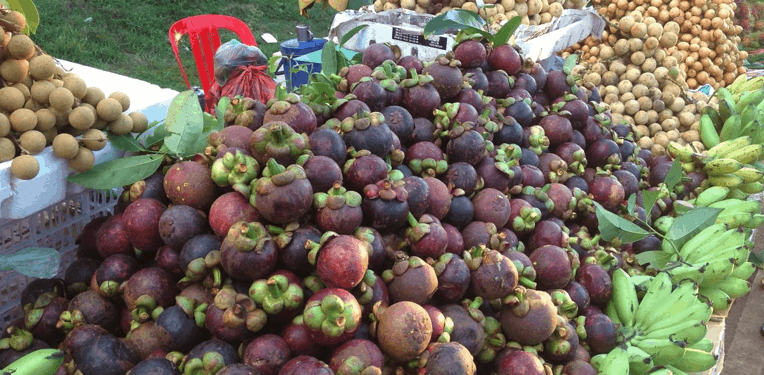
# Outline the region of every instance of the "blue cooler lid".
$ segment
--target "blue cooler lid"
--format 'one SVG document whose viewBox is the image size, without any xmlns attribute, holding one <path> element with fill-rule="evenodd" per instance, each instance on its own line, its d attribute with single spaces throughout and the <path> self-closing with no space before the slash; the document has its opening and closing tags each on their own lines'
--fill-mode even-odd
<svg viewBox="0 0 764 375">
<path fill-rule="evenodd" d="M 309 41 L 305 41 L 301 42 L 296 39 L 298 38 L 294 38 L 280 43 L 281 49 L 282 54 L 286 56 L 291 54 L 295 56 L 301 56 L 305 54 L 310 53 L 322 49 L 326 41 L 320 38 L 315 38 Z"/>
</svg>

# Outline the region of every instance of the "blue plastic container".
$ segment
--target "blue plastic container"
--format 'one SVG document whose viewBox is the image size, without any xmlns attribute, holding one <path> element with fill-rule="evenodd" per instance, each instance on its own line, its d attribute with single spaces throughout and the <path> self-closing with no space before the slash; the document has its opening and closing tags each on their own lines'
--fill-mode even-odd
<svg viewBox="0 0 764 375">
<path fill-rule="evenodd" d="M 298 65 L 304 66 L 309 73 L 319 72 L 321 68 L 321 64 L 314 64 L 307 62 L 294 61 L 296 57 L 302 56 L 322 49 L 326 41 L 320 38 L 315 38 L 309 41 L 300 42 L 295 38 L 280 43 L 282 56 L 282 65 L 288 90 L 292 91 L 298 87 L 308 82 L 309 75 L 304 71 L 292 72 L 294 68 L 298 68 Z"/>
</svg>

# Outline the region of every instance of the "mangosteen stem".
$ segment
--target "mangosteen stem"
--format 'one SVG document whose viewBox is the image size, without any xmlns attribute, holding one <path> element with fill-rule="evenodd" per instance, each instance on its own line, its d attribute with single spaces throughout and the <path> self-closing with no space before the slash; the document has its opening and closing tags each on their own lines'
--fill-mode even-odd
<svg viewBox="0 0 764 375">
<path fill-rule="evenodd" d="M 276 279 L 272 278 L 271 278 L 266 281 L 266 283 L 270 296 L 274 298 L 280 298 L 283 294 L 282 290 L 280 288 L 279 284 Z M 273 276 L 276 277 L 278 276 Z"/>
<path fill-rule="evenodd" d="M 416 227 L 419 223 L 412 213 L 410 211 L 407 216 L 407 219 L 409 224 L 412 228 Z"/>
<path fill-rule="evenodd" d="M 277 163 L 275 159 L 272 158 L 268 160 L 267 165 L 268 170 L 271 176 L 272 177 L 278 174 L 282 173 L 286 171 L 286 168 Z"/>
<path fill-rule="evenodd" d="M 520 284 L 521 284 L 527 288 L 534 289 L 535 289 L 537 285 L 538 284 L 533 281 L 525 277 L 520 277 L 519 280 Z"/>
</svg>

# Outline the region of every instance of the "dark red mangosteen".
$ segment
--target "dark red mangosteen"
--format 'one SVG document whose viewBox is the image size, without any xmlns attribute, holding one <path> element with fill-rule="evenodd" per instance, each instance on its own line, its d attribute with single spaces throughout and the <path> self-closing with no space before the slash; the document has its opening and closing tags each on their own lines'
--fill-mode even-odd
<svg viewBox="0 0 764 375">
<path fill-rule="evenodd" d="M 364 189 L 364 195 L 362 206 L 365 221 L 373 228 L 382 231 L 400 229 L 406 222 L 409 209 L 407 201 L 408 193 L 404 187 L 405 183 L 402 180 L 394 181 L 383 179 L 374 184 L 367 185 Z M 432 192 L 430 196 L 432 203 Z"/>
<path fill-rule="evenodd" d="M 445 159 L 445 155 L 439 146 L 433 142 L 423 141 L 412 145 L 407 151 L 405 156 L 404 161 L 415 175 L 426 177 L 433 177 L 446 171 L 448 164 Z"/>
<path fill-rule="evenodd" d="M 362 316 L 368 316 L 373 311 L 373 307 L 377 302 L 382 301 L 383 304 L 388 305 L 390 300 L 388 291 L 383 279 L 371 270 L 367 270 L 362 282 L 360 283 L 351 291 L 363 309 Z"/>
<path fill-rule="evenodd" d="M 549 138 L 550 147 L 554 148 L 566 142 L 570 142 L 572 130 L 571 121 L 564 117 L 556 115 L 551 115 L 542 118 L 539 124 L 544 130 L 545 135 Z"/>
<path fill-rule="evenodd" d="M 341 234 L 352 234 L 361 224 L 363 217 L 363 213 L 361 207 L 362 198 L 360 194 L 354 191 L 349 191 L 342 187 L 340 182 L 335 182 L 333 187 L 329 189 L 327 193 L 320 192 L 314 193 L 313 206 L 317 211 L 316 216 L 316 222 L 319 228 L 324 231 L 332 231 Z"/>
<path fill-rule="evenodd" d="M 384 271 L 381 275 L 388 287 L 388 291 L 393 302 L 408 301 L 414 302 L 420 304 L 425 304 L 431 299 L 438 287 L 438 283 L 437 276 L 433 267 L 420 258 L 415 256 L 409 257 L 401 252 L 395 254 L 397 260 L 393 265 L 391 269 Z"/>
<path fill-rule="evenodd" d="M 267 321 L 267 315 L 262 309 L 258 308 L 254 301 L 245 294 L 239 293 L 229 284 L 220 289 L 215 296 L 214 303 L 209 306 L 205 313 L 205 326 L 210 333 L 212 337 L 233 344 L 239 343 L 247 340 L 251 338 L 264 327 Z"/>
<path fill-rule="evenodd" d="M 508 76 L 507 73 L 501 70 L 494 70 L 486 73 L 485 75 L 488 81 L 488 89 L 484 91 L 486 95 L 499 99 L 507 98 L 514 83 L 513 79 Z"/>
<path fill-rule="evenodd" d="M 464 296 L 470 284 L 470 271 L 466 263 L 457 255 L 450 253 L 443 254 L 437 261 L 428 258 L 428 260 L 438 276 L 438 288 L 435 297 L 444 303 L 454 303 L 460 301 Z"/>
<path fill-rule="evenodd" d="M 113 334 L 118 334 L 120 327 L 120 309 L 109 299 L 93 291 L 85 291 L 75 296 L 69 303 L 67 310 L 62 312 L 57 323 L 57 327 L 68 333 L 75 327 L 85 324 L 92 324 L 100 326 Z"/>
<path fill-rule="evenodd" d="M 568 375 L 595 375 L 599 373 L 587 360 L 583 359 L 577 359 L 566 363 L 562 370 L 562 373 Z M 579 346 L 579 350 L 585 350 L 583 346 Z"/>
<path fill-rule="evenodd" d="M 414 119 L 409 112 L 409 111 L 402 107 L 395 105 L 390 105 L 381 110 L 381 112 L 385 119 L 385 122 L 391 131 L 396 134 L 402 144 L 408 145 L 414 131 Z"/>
<path fill-rule="evenodd" d="M 510 45 L 506 44 L 494 48 L 488 56 L 487 61 L 491 70 L 502 70 L 510 75 L 514 75 L 519 72 L 522 66 L 522 60 L 520 54 Z"/>
<path fill-rule="evenodd" d="M 477 131 L 469 121 L 452 128 L 448 133 L 447 147 L 446 148 L 448 160 L 451 162 L 465 162 L 471 165 L 475 165 L 486 156 L 486 142 L 482 135 Z"/>
<path fill-rule="evenodd" d="M 486 248 L 484 245 L 480 247 L 474 247 L 470 250 L 464 252 L 464 260 L 470 270 L 470 287 L 471 293 L 487 300 L 501 299 L 513 292 L 518 283 L 518 272 L 513 262 L 499 252 Z"/>
<path fill-rule="evenodd" d="M 335 182 L 339 182 L 342 183 L 343 177 L 342 170 L 336 162 L 330 158 L 325 156 L 312 156 L 307 159 L 302 166 L 305 171 L 307 177 L 310 182 L 314 192 L 326 192 L 331 189 Z"/>
<path fill-rule="evenodd" d="M 159 232 L 165 244 L 178 251 L 180 251 L 186 241 L 195 236 L 207 232 L 208 221 L 202 212 L 188 205 L 174 205 L 166 210 L 159 219 Z"/>
<path fill-rule="evenodd" d="M 452 197 L 448 188 L 443 182 L 433 177 L 427 177 L 423 178 L 429 189 L 427 210 L 426 213 L 430 214 L 439 220 L 443 219 L 447 214 L 450 208 L 451 198 Z"/>
<path fill-rule="evenodd" d="M 461 62 L 454 58 L 454 53 L 450 51 L 444 55 L 440 55 L 436 59 L 425 66 L 423 70 L 423 74 L 427 74 L 433 77 L 432 85 L 436 88 L 439 93 L 442 100 L 447 100 L 457 95 L 461 89 L 463 78 L 462 74 L 460 70 Z"/>
<path fill-rule="evenodd" d="M 306 326 L 310 329 L 312 338 L 319 344 L 325 346 L 343 343 L 353 337 L 360 323 L 362 310 L 354 296 L 346 290 L 338 288 L 327 288 L 320 290 L 306 302 L 303 318 Z"/>
<path fill-rule="evenodd" d="M 368 268 L 368 262 L 371 249 L 368 243 L 348 235 L 341 235 L 331 232 L 325 232 L 320 243 L 309 243 L 311 250 L 308 255 L 310 263 L 316 265 L 317 275 L 328 288 L 338 288 L 351 289 L 361 282 Z"/>
<path fill-rule="evenodd" d="M 325 127 L 321 127 L 309 135 L 309 140 L 310 148 L 314 155 L 319 156 L 325 156 L 330 158 L 336 162 L 340 166 L 344 165 L 346 159 L 347 149 L 341 135 L 336 131 Z"/>
<path fill-rule="evenodd" d="M 509 346 L 498 354 L 496 362 L 496 367 L 497 375 L 542 375 L 546 374 L 543 364 L 537 355 L 530 351 L 526 351 L 519 348 Z"/>
<path fill-rule="evenodd" d="M 418 117 L 413 119 L 414 127 L 410 141 L 405 145 L 410 147 L 410 146 L 419 142 L 433 142 L 435 139 L 434 135 L 436 128 L 432 121 L 427 118 Z"/>
<path fill-rule="evenodd" d="M 17 326 L 11 325 L 2 333 L 4 350 L 0 351 L 0 366 L 7 367 L 12 363 L 26 355 L 39 349 L 51 348 L 48 344 L 41 340 L 33 337 L 32 333 Z"/>
<path fill-rule="evenodd" d="M 594 314 L 586 317 L 585 322 L 586 338 L 586 342 L 592 355 L 608 353 L 615 348 L 618 343 L 617 334 L 617 330 L 611 319 L 606 314 Z"/>
<path fill-rule="evenodd" d="M 245 196 L 238 192 L 231 192 L 224 194 L 217 198 L 210 208 L 209 217 L 210 226 L 217 236 L 224 237 L 232 225 L 237 222 L 242 220 L 250 222 L 259 220 L 257 211 L 249 202 Z"/>
<path fill-rule="evenodd" d="M 462 189 L 467 196 L 472 195 L 478 187 L 479 181 L 477 172 L 472 165 L 464 162 L 451 162 L 449 165 L 441 179 L 447 186 L 452 186 L 452 189 Z"/>
<path fill-rule="evenodd" d="M 120 285 L 127 280 L 136 272 L 140 269 L 140 265 L 137 259 L 133 256 L 118 254 L 107 258 L 101 263 L 92 276 L 90 283 L 90 289 L 106 297 L 112 297 L 119 294 Z"/>
<path fill-rule="evenodd" d="M 266 334 L 256 338 L 247 344 L 243 351 L 242 362 L 250 366 L 255 369 L 256 373 L 263 375 L 277 375 L 281 369 L 290 358 L 290 350 L 285 340 L 279 336 L 272 334 Z"/>
<path fill-rule="evenodd" d="M 440 309 L 446 318 L 450 318 L 453 322 L 454 326 L 450 336 L 451 342 L 457 342 L 464 346 L 469 352 L 473 356 L 477 355 L 485 342 L 486 334 L 482 326 L 485 318 L 483 313 L 478 309 L 483 302 L 481 297 L 477 297 L 472 301 L 463 299 L 462 304 L 450 304 L 441 306 Z"/>
<path fill-rule="evenodd" d="M 271 273 L 275 268 L 278 255 L 276 243 L 272 240 L 270 235 L 261 223 L 240 221 L 236 223 L 231 227 L 220 248 L 220 263 L 227 274 L 236 279 L 252 281 L 262 278 Z"/>
<path fill-rule="evenodd" d="M 340 126 L 343 133 L 343 139 L 348 147 L 352 147 L 356 150 L 367 150 L 373 154 L 382 157 L 388 155 L 393 145 L 393 133 L 384 121 L 384 116 L 378 112 L 358 112 L 351 117 L 344 119 Z"/>
<path fill-rule="evenodd" d="M 361 63 L 373 69 L 380 65 L 387 60 L 397 61 L 395 50 L 386 44 L 378 43 L 372 43 L 363 51 Z"/>
<path fill-rule="evenodd" d="M 477 370 L 474 358 L 468 350 L 461 344 L 457 342 L 435 342 L 429 346 L 422 356 L 420 362 L 421 370 L 428 374 L 435 374 L 454 375 L 458 374 L 469 375 L 474 375 Z"/>
<path fill-rule="evenodd" d="M 422 61 L 418 57 L 411 55 L 401 57 L 398 61 L 398 65 L 404 68 L 407 73 L 407 78 L 411 78 L 410 72 L 412 68 L 420 75 L 424 67 Z"/>
<path fill-rule="evenodd" d="M 554 70 L 547 73 L 547 79 L 544 90 L 549 98 L 553 100 L 559 97 L 562 97 L 566 93 L 571 92 L 571 87 L 568 81 L 568 76 L 564 71 Z"/>
<path fill-rule="evenodd" d="M 200 368 L 204 369 L 210 373 L 216 373 L 226 366 L 240 362 L 238 354 L 236 349 L 233 345 L 221 340 L 213 338 L 196 345 L 183 359 L 183 364 L 184 368 Z"/>
<path fill-rule="evenodd" d="M 405 89 L 402 106 L 407 109 L 414 118 L 422 117 L 429 119 L 434 118 L 434 110 L 440 107 L 441 98 L 438 89 L 432 83 L 434 78 L 426 73 L 418 74 L 409 70 L 411 77 L 405 80 L 401 83 Z"/>
<path fill-rule="evenodd" d="M 360 100 L 367 104 L 370 110 L 370 111 L 377 112 L 381 111 L 385 106 L 388 100 L 386 90 L 376 81 L 370 77 L 364 77 L 351 86 L 351 92 Z"/>
<path fill-rule="evenodd" d="M 287 93 L 285 86 L 278 85 L 275 91 L 275 97 L 266 103 L 267 109 L 263 118 L 263 124 L 266 125 L 272 122 L 282 122 L 286 124 L 299 134 L 309 134 L 314 131 L 317 125 L 317 120 L 313 111 L 307 104 L 303 103 L 298 95 L 293 93 Z"/>
<path fill-rule="evenodd" d="M 122 375 L 135 366 L 140 360 L 127 343 L 110 334 L 103 334 L 95 337 L 73 353 L 73 357 L 79 371 L 84 375 Z"/>
<path fill-rule="evenodd" d="M 511 211 L 509 200 L 505 194 L 493 188 L 485 188 L 476 193 L 472 199 L 472 203 L 474 208 L 474 220 L 493 223 L 497 228 L 502 227 L 508 222 Z"/>
<path fill-rule="evenodd" d="M 315 268 L 308 262 L 307 254 L 309 250 L 307 241 L 320 242 L 321 231 L 312 226 L 289 224 L 284 229 L 284 231 L 276 236 L 274 241 L 278 247 L 278 255 L 281 268 L 288 269 L 300 276 L 305 276 Z"/>
<path fill-rule="evenodd" d="M 266 220 L 279 224 L 285 224 L 296 220 L 310 209 L 312 202 L 313 190 L 303 168 L 298 165 L 292 164 L 285 168 L 274 160 L 270 159 L 263 173 L 263 177 L 259 178 L 250 198 L 250 202 Z"/>
<path fill-rule="evenodd" d="M 582 285 L 588 292 L 592 303 L 599 306 L 604 306 L 610 298 L 612 291 L 612 284 L 610 276 L 604 268 L 598 264 L 583 263 L 577 272 L 576 281 Z"/>
<path fill-rule="evenodd" d="M 516 295 L 507 298 L 502 309 L 499 314 L 502 329 L 508 341 L 515 341 L 523 345 L 536 345 L 548 339 L 556 329 L 558 321 L 557 309 L 552 302 L 550 295 L 546 292 L 518 287 L 515 293 Z"/>
<path fill-rule="evenodd" d="M 127 307 L 132 310 L 141 307 L 145 304 L 165 308 L 169 307 L 175 303 L 175 298 L 179 292 L 174 279 L 170 274 L 158 267 L 148 267 L 140 270 L 133 274 L 120 288 L 122 290 L 123 298 Z M 155 309 L 149 306 L 151 310 Z"/>
<path fill-rule="evenodd" d="M 589 192 L 593 199 L 603 206 L 602 207 L 610 211 L 615 211 L 625 199 L 625 191 L 618 179 L 612 176 L 597 176 L 589 185 Z"/>
<path fill-rule="evenodd" d="M 193 161 L 184 161 L 175 164 L 169 169 L 164 178 L 164 189 L 166 194 L 173 204 L 178 205 L 187 205 L 200 210 L 207 210 L 212 204 L 217 196 L 217 187 L 211 176 L 211 172 L 209 168 Z"/>
<path fill-rule="evenodd" d="M 370 153 L 367 149 L 351 153 L 352 159 L 348 160 L 344 166 L 344 171 L 345 177 L 343 183 L 350 189 L 358 192 L 362 192 L 365 186 L 376 182 L 382 180 L 387 177 L 387 165 L 381 157 Z"/>
<path fill-rule="evenodd" d="M 451 203 L 448 213 L 444 219 L 443 218 L 444 223 L 448 223 L 453 225 L 458 228 L 462 228 L 464 227 L 473 221 L 474 213 L 474 208 L 473 203 L 467 195 L 465 195 L 463 189 L 453 189 Z"/>
<path fill-rule="evenodd" d="M 334 351 L 330 358 L 330 367 L 337 375 L 366 374 L 373 374 L 377 373 L 381 374 L 381 370 L 384 366 L 384 357 L 379 347 L 371 341 L 363 339 L 353 339 L 343 344 Z"/>
<path fill-rule="evenodd" d="M 86 258 L 102 260 L 98 252 L 97 243 L 97 234 L 99 229 L 107 220 L 110 216 L 99 216 L 94 218 L 83 227 L 81 232 L 77 241 L 78 246 L 77 253 L 77 258 L 80 259 Z M 162 193 L 164 196 L 164 192 L 162 188 Z"/>
<path fill-rule="evenodd" d="M 449 240 L 449 244 L 446 250 L 448 254 L 449 253 L 460 255 L 463 251 L 464 247 L 464 241 L 461 233 L 459 229 L 450 224 L 443 222 L 442 225 L 448 235 Z"/>
<path fill-rule="evenodd" d="M 529 257 L 533 263 L 533 266 L 537 274 L 536 280 L 539 289 L 543 290 L 558 289 L 564 288 L 574 275 L 570 257 L 571 256 L 565 249 L 552 245 L 546 245 L 533 250 Z"/>
<path fill-rule="evenodd" d="M 334 375 L 334 373 L 326 363 L 314 357 L 302 355 L 293 358 L 283 366 L 278 375 Z"/>
<path fill-rule="evenodd" d="M 81 259 L 77 259 L 68 266 L 65 272 L 64 281 L 65 282 L 67 295 L 73 297 L 82 292 L 89 289 L 91 281 L 93 275 L 100 265 L 100 261 L 93 259 L 83 258 Z"/>
<path fill-rule="evenodd" d="M 165 358 L 147 358 L 135 365 L 127 374 L 132 375 L 181 375 L 180 371 L 175 366 L 172 362 Z M 217 373 L 223 375 L 220 371 Z"/>
<path fill-rule="evenodd" d="M 423 179 L 417 176 L 409 176 L 403 178 L 404 186 L 408 194 L 407 201 L 411 213 L 416 218 L 418 218 L 426 212 L 429 202 L 429 187 Z"/>
<path fill-rule="evenodd" d="M 105 259 L 113 255 L 119 254 L 126 255 L 134 255 L 135 252 L 130 240 L 124 220 L 124 213 L 119 213 L 108 218 L 100 227 L 96 235 L 96 240 L 98 252 L 101 259 Z"/>
<path fill-rule="evenodd" d="M 303 316 L 299 315 L 289 324 L 285 327 L 281 333 L 282 337 L 288 345 L 292 355 L 296 357 L 303 355 L 314 356 L 319 354 L 319 348 L 315 341 L 312 340 L 309 328 L 304 323 Z"/>
<path fill-rule="evenodd" d="M 427 214 L 422 215 L 418 220 L 409 212 L 408 221 L 411 227 L 406 230 L 406 235 L 407 239 L 410 244 L 410 250 L 413 255 L 423 259 L 431 258 L 436 259 L 445 253 L 448 243 L 448 235 L 440 223 L 440 221 L 431 215 Z"/>
</svg>

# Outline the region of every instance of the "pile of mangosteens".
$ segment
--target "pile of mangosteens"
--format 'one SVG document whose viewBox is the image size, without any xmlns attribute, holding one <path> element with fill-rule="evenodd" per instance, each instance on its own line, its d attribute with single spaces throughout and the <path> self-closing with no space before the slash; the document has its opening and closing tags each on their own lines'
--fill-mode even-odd
<svg viewBox="0 0 764 375">
<path fill-rule="evenodd" d="M 632 255 L 661 245 L 655 236 L 627 246 L 600 241 L 593 201 L 616 213 L 624 209 L 624 199 L 643 188 L 656 189 L 669 170 L 671 160 L 635 147 L 631 126 L 612 123 L 597 91 L 575 86 L 575 77 L 525 61 L 511 45 L 494 45 L 461 35 L 454 50 L 425 63 L 412 56 L 400 57 L 386 44 L 373 44 L 365 50 L 361 64 L 346 67 L 326 81 L 303 86 L 298 95 L 279 89 L 274 100 L 259 106 L 234 103 L 226 117 L 232 124 L 210 135 L 207 150 L 191 159 L 163 166 L 163 171 L 127 187 L 113 216 L 94 218 L 82 231 L 77 257 L 61 279 L 35 279 L 21 294 L 25 316 L 0 335 L 0 369 L 27 352 L 43 347 L 61 347 L 68 357 L 56 375 L 198 375 L 352 375 L 407 374 L 596 375 L 589 357 L 610 351 L 616 344 L 615 324 L 601 311 L 610 299 L 612 271 L 634 260 Z M 684 195 L 698 188 L 702 175 L 684 181 Z M 666 196 L 649 215 L 659 217 L 672 200 Z"/>
</svg>

